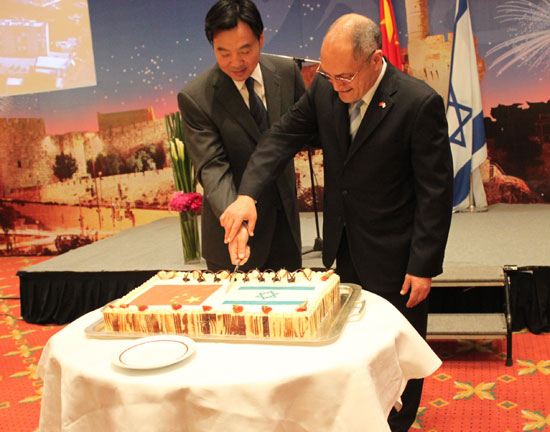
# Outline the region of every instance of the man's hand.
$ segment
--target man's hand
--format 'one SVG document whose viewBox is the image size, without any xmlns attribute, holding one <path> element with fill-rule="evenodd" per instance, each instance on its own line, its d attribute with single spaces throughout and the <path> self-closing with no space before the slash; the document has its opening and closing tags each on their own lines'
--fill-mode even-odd
<svg viewBox="0 0 550 432">
<path fill-rule="evenodd" d="M 243 222 L 247 221 L 248 229 L 248 235 L 253 237 L 257 215 L 254 198 L 244 195 L 239 195 L 235 201 L 230 205 L 226 209 L 220 218 L 220 222 L 225 230 L 225 236 L 224 240 L 226 244 L 231 243 L 243 225 Z"/>
<path fill-rule="evenodd" d="M 409 274 L 406 274 L 405 278 L 400 294 L 405 295 L 410 291 L 410 296 L 406 306 L 410 308 L 414 307 L 426 298 L 430 292 L 432 279 L 413 276 Z"/>
<path fill-rule="evenodd" d="M 241 227 L 233 241 L 228 244 L 228 248 L 232 264 L 236 265 L 238 260 L 240 260 L 240 265 L 245 264 L 248 260 L 250 256 L 250 248 L 247 244 L 249 237 L 247 227 L 241 224 Z"/>
</svg>

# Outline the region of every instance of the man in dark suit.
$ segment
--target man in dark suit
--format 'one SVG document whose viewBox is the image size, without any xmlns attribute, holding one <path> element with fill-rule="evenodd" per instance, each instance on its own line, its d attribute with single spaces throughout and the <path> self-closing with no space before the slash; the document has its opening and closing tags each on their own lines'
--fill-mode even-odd
<svg viewBox="0 0 550 432">
<path fill-rule="evenodd" d="M 233 237 L 243 220 L 248 220 L 249 235 L 253 233 L 256 216 L 254 201 L 264 186 L 296 152 L 306 137 L 317 136 L 323 150 L 325 178 L 323 264 L 330 268 L 336 258 L 336 270 L 344 282 L 356 283 L 388 300 L 402 312 L 422 336 L 426 336 L 428 308 L 427 297 L 431 287 L 431 278 L 441 273 L 444 254 L 452 213 L 452 164 L 443 99 L 428 85 L 399 71 L 386 60 L 381 51 L 381 36 L 378 26 L 366 17 L 350 13 L 338 19 L 329 30 L 323 41 L 318 75 L 303 96 L 260 141 L 243 176 L 237 199 L 221 217 L 233 259 L 248 257 L 242 240 Z M 414 420 L 420 400 L 423 380 L 410 380 L 402 396 L 403 406 L 400 412 L 393 410 L 388 419 L 392 431 L 407 431 Z"/>
<path fill-rule="evenodd" d="M 263 130 L 278 119 L 304 93 L 305 88 L 299 69 L 291 59 L 259 54 L 264 42 L 262 19 L 254 3 L 248 0 L 219 0 L 209 11 L 205 19 L 205 33 L 214 50 L 217 62 L 182 90 L 178 95 L 178 101 L 183 120 L 185 142 L 204 190 L 204 196 L 201 220 L 203 256 L 210 270 L 230 269 L 231 263 L 219 217 L 228 205 L 235 200 L 243 172 Z M 293 160 L 289 160 L 276 176 L 257 197 L 258 223 L 255 237 L 249 242 L 254 256 L 242 268 L 281 269 L 295 270 L 301 266 L 301 242 L 294 167 Z M 255 121 L 254 115 L 260 115 L 259 124 Z M 247 85 L 249 76 L 253 80 Z M 247 236 L 245 228 L 241 234 Z"/>
</svg>

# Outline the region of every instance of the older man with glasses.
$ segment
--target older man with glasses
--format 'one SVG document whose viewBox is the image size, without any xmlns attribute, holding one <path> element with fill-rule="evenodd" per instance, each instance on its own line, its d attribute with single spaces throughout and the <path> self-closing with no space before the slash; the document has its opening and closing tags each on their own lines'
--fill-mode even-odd
<svg viewBox="0 0 550 432">
<path fill-rule="evenodd" d="M 238 198 L 219 218 L 226 231 L 225 237 L 233 261 L 248 259 L 246 245 L 235 236 L 244 221 L 248 221 L 248 234 L 253 235 L 256 219 L 255 201 L 265 186 L 301 148 L 304 141 L 316 135 L 323 151 L 325 180 L 323 264 L 330 268 L 336 259 L 336 270 L 344 282 L 360 284 L 363 288 L 384 297 L 400 310 L 422 336 L 426 337 L 429 293 L 432 278 L 442 272 L 442 266 L 452 213 L 452 165 L 443 100 L 431 87 L 393 67 L 382 55 L 380 30 L 372 20 L 357 14 L 341 16 L 330 28 L 323 41 L 317 77 L 299 101 L 262 138 L 250 159 L 240 184 Z M 393 409 L 388 419 L 392 431 L 408 431 L 415 418 L 422 391 L 422 380 L 410 380 L 402 396 L 403 408 L 398 412 Z"/>
</svg>

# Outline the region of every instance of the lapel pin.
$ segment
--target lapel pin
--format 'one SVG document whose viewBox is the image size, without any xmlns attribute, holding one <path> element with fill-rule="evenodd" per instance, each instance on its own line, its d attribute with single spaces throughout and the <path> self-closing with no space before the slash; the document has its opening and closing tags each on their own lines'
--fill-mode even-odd
<svg viewBox="0 0 550 432">
<path fill-rule="evenodd" d="M 386 103 L 384 102 L 380 102 L 379 104 L 379 108 L 380 106 L 383 110 L 386 106 Z"/>
</svg>

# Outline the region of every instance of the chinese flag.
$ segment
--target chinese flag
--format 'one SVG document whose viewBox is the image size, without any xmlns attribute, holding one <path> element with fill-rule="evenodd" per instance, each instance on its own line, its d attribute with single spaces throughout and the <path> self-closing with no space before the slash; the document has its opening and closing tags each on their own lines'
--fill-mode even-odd
<svg viewBox="0 0 550 432">
<path fill-rule="evenodd" d="M 383 53 L 394 66 L 402 70 L 402 66 L 401 57 L 396 25 L 391 0 L 380 0 L 380 27 L 382 35 L 382 45 Z"/>
</svg>

